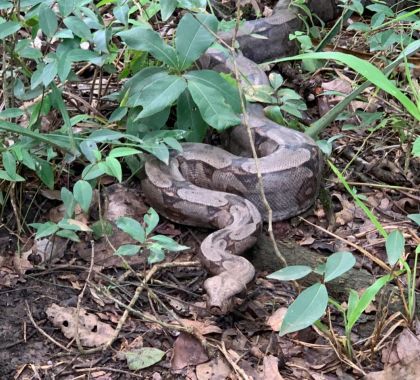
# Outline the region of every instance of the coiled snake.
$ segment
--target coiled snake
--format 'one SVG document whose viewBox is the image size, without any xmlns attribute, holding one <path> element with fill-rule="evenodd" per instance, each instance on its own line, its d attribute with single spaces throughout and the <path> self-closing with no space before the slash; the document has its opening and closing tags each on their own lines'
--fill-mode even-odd
<svg viewBox="0 0 420 380">
<path fill-rule="evenodd" d="M 255 243 L 266 212 L 259 194 L 256 163 L 252 157 L 247 130 L 242 124 L 230 130 L 231 152 L 218 147 L 196 143 L 182 143 L 183 153 L 172 153 L 168 166 L 151 156 L 147 159 L 145 167 L 147 178 L 142 181 L 142 188 L 150 204 L 160 213 L 171 220 L 181 224 L 217 229 L 201 243 L 200 254 L 201 260 L 213 277 L 208 278 L 203 284 L 208 296 L 208 305 L 213 312 L 224 313 L 228 311 L 232 297 L 244 290 L 255 274 L 252 264 L 239 255 Z M 299 214 L 311 207 L 318 195 L 322 157 L 314 141 L 304 134 L 281 126 L 266 118 L 260 105 L 248 105 L 248 124 L 252 130 L 254 142 L 259 158 L 259 169 L 261 173 L 266 197 L 273 211 L 273 220 L 282 220 Z M 235 58 L 240 71 L 253 84 L 267 84 L 268 80 L 264 72 L 252 61 L 241 55 Z M 210 48 L 202 59 L 208 66 L 221 71 L 230 71 L 232 64 L 229 58 Z"/>
</svg>

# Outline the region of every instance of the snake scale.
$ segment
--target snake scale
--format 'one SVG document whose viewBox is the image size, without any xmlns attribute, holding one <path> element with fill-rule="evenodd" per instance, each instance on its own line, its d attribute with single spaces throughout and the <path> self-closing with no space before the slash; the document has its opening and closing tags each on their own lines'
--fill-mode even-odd
<svg viewBox="0 0 420 380">
<path fill-rule="evenodd" d="M 161 214 L 170 220 L 186 225 L 211 228 L 216 230 L 204 239 L 200 248 L 200 259 L 212 276 L 204 282 L 209 309 L 215 313 L 225 313 L 230 309 L 232 297 L 244 290 L 256 273 L 251 263 L 239 255 L 256 243 L 266 212 L 259 193 L 256 163 L 252 156 L 247 130 L 243 124 L 230 130 L 230 152 L 219 147 L 197 143 L 183 143 L 183 153 L 172 152 L 168 166 L 153 157 L 148 157 L 145 166 L 146 177 L 142 182 L 142 188 L 149 203 Z M 273 221 L 286 219 L 303 212 L 312 206 L 319 192 L 322 161 L 320 152 L 314 141 L 304 134 L 281 126 L 266 118 L 261 105 L 253 104 L 247 106 L 247 123 L 251 129 L 254 142 L 259 158 L 258 162 L 266 197 L 273 211 Z M 255 62 L 240 54 L 235 58 L 241 74 L 253 85 L 268 84 L 268 78 Z M 210 48 L 201 59 L 202 64 L 217 70 L 228 72 L 232 71 L 232 59 L 218 51 Z M 275 23 L 264 23 L 269 26 L 278 27 Z M 245 28 L 253 29 L 253 25 L 245 24 Z"/>
</svg>

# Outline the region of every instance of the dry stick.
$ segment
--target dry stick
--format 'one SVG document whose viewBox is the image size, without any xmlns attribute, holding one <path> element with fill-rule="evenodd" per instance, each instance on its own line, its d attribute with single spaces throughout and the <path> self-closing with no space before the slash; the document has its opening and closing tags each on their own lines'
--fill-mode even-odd
<svg viewBox="0 0 420 380">
<path fill-rule="evenodd" d="M 58 342 L 39 327 L 33 318 L 32 314 L 31 312 L 27 301 L 25 301 L 26 308 L 27 310 L 27 314 L 31 322 L 36 329 L 44 336 L 53 343 L 62 349 L 69 353 L 72 353 L 72 350 L 69 349 L 60 343 Z"/>
<path fill-rule="evenodd" d="M 85 351 L 80 341 L 79 328 L 80 311 L 81 305 L 82 300 L 88 284 L 93 270 L 95 253 L 95 249 L 94 240 L 90 240 L 91 248 L 91 258 L 90 265 L 87 277 L 85 281 L 85 283 L 81 292 L 78 297 L 77 305 L 76 310 L 75 317 L 76 315 L 75 328 L 75 337 L 77 346 L 80 352 L 84 355 Z"/>
<path fill-rule="evenodd" d="M 239 365 L 232 359 L 230 355 L 227 351 L 225 345 L 226 344 L 222 341 L 221 345 L 219 348 L 219 349 L 229 363 L 237 374 L 244 380 L 251 380 L 251 379 Z"/>
<path fill-rule="evenodd" d="M 243 117 L 243 124 L 246 128 L 252 152 L 252 156 L 255 162 L 258 184 L 260 195 L 268 216 L 268 230 L 269 236 L 272 242 L 275 254 L 280 259 L 284 266 L 287 266 L 287 261 L 281 253 L 277 245 L 272 226 L 272 210 L 265 195 L 263 179 L 260 168 L 258 156 L 256 150 L 255 143 L 252 135 L 252 131 L 249 124 L 248 114 L 246 110 L 244 99 L 244 94 L 242 89 L 240 80 L 241 80 L 236 60 L 234 48 L 230 46 L 229 47 L 233 58 L 234 72 L 238 87 Z M 234 46 L 236 39 L 240 23 L 240 1 L 237 1 L 237 9 L 236 24 L 232 39 L 232 46 Z"/>
</svg>

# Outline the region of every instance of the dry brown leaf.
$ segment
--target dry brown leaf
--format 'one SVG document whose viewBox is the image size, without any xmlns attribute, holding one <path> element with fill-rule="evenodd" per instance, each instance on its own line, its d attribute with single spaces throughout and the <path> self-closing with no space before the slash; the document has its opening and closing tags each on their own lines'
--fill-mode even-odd
<svg viewBox="0 0 420 380">
<path fill-rule="evenodd" d="M 279 372 L 278 369 L 278 358 L 272 355 L 270 355 L 263 358 L 263 372 L 262 379 L 267 380 L 283 380 L 283 378 Z"/>
<path fill-rule="evenodd" d="M 96 347 L 106 343 L 114 336 L 114 329 L 110 326 L 98 320 L 96 315 L 88 313 L 82 307 L 79 312 L 79 317 L 78 334 L 82 345 L 88 347 Z M 46 314 L 53 325 L 61 329 L 66 338 L 73 339 L 76 337 L 76 313 L 77 309 L 73 307 L 62 307 L 56 304 L 53 304 L 46 309 Z"/>
<path fill-rule="evenodd" d="M 228 378 L 231 370 L 227 363 L 221 358 L 216 358 L 206 363 L 201 364 L 196 367 L 196 374 L 198 380 L 224 380 Z"/>
<path fill-rule="evenodd" d="M 191 365 L 195 365 L 203 363 L 209 360 L 206 352 L 198 340 L 193 336 L 189 334 L 181 332 L 175 342 L 173 349 L 173 353 L 171 361 L 171 368 L 174 370 L 179 370 Z"/>
<path fill-rule="evenodd" d="M 284 318 L 287 311 L 287 307 L 281 307 L 275 311 L 268 319 L 266 323 L 273 331 L 277 332 L 279 331 Z"/>
<path fill-rule="evenodd" d="M 185 326 L 195 328 L 200 335 L 206 335 L 214 333 L 216 334 L 220 334 L 224 331 L 215 325 L 210 321 L 208 321 L 200 322 L 202 321 L 184 319 L 180 319 Z"/>
<path fill-rule="evenodd" d="M 406 364 L 402 364 L 402 363 L 391 366 L 381 371 L 376 372 L 372 372 L 363 378 L 363 380 L 418 380 L 420 377 L 420 358 L 415 358 L 410 362 Z"/>
</svg>

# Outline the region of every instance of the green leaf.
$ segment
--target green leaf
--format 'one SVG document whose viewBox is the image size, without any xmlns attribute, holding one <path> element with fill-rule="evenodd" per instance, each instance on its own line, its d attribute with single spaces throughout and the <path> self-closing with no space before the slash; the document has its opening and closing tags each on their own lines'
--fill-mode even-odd
<svg viewBox="0 0 420 380">
<path fill-rule="evenodd" d="M 82 178 L 87 181 L 92 180 L 101 176 L 106 172 L 103 167 L 96 163 L 92 164 L 90 164 L 86 166 L 83 170 L 82 174 Z"/>
<path fill-rule="evenodd" d="M 25 112 L 18 108 L 9 108 L 0 112 L 0 118 L 3 119 L 19 117 L 23 115 L 24 113 Z"/>
<path fill-rule="evenodd" d="M 369 32 L 371 28 L 370 27 L 370 26 L 362 22 L 354 22 L 348 26 L 347 29 L 348 30 L 352 30 L 364 32 Z"/>
<path fill-rule="evenodd" d="M 176 0 L 162 0 L 160 1 L 161 11 L 161 15 L 162 21 L 165 21 L 169 19 L 169 18 L 173 13 L 176 8 L 178 1 Z"/>
<path fill-rule="evenodd" d="M 40 27 L 44 33 L 47 37 L 52 38 L 54 35 L 58 27 L 58 24 L 57 17 L 54 11 L 46 4 L 41 4 L 39 8 L 39 23 Z"/>
<path fill-rule="evenodd" d="M 164 137 L 163 140 L 164 143 L 171 148 L 177 150 L 178 152 L 182 152 L 182 146 L 175 138 L 171 137 Z"/>
<path fill-rule="evenodd" d="M 68 230 L 60 230 L 56 232 L 56 235 L 65 239 L 68 239 L 75 242 L 80 242 L 80 240 L 78 236 L 74 231 Z"/>
<path fill-rule="evenodd" d="M 132 237 L 132 238 L 141 243 L 145 243 L 145 231 L 141 224 L 139 222 L 132 218 L 128 217 L 121 217 L 117 219 L 116 223 L 117 227 Z"/>
<path fill-rule="evenodd" d="M 122 182 L 122 168 L 120 162 L 115 158 L 111 157 L 107 157 L 105 161 L 106 166 L 110 175 L 114 176 L 120 182 Z"/>
<path fill-rule="evenodd" d="M 116 255 L 125 256 L 133 256 L 139 253 L 141 248 L 140 246 L 136 245 L 128 244 L 123 245 L 119 246 L 115 253 Z"/>
<path fill-rule="evenodd" d="M 420 121 L 420 111 L 414 103 L 395 86 L 393 82 L 388 79 L 381 71 L 369 62 L 349 54 L 338 52 L 319 52 L 317 53 L 308 53 L 291 57 L 278 59 L 267 63 L 277 63 L 292 60 L 323 59 L 339 61 L 347 65 L 362 75 L 371 82 L 384 91 L 393 96 L 403 104 L 407 111 L 419 121 Z"/>
<path fill-rule="evenodd" d="M 143 109 L 137 117 L 141 118 L 153 115 L 171 105 L 181 94 L 185 89 L 187 85 L 184 78 L 177 76 L 169 75 L 166 73 L 158 73 L 149 78 L 148 83 L 143 89 L 141 93 L 137 94 L 137 102 L 143 106 Z"/>
<path fill-rule="evenodd" d="M 178 58 L 175 49 L 164 42 L 158 33 L 148 28 L 140 27 L 136 27 L 129 30 L 117 33 L 127 45 L 130 48 L 141 51 L 145 51 L 149 53 L 158 60 L 174 68 L 178 68 Z"/>
<path fill-rule="evenodd" d="M 205 52 L 215 40 L 217 30 L 218 22 L 215 16 L 208 14 L 195 14 L 187 13 L 180 21 L 176 33 L 175 42 L 176 50 L 179 55 L 179 70 L 185 70 Z"/>
<path fill-rule="evenodd" d="M 61 190 L 61 199 L 63 202 L 65 209 L 65 217 L 70 218 L 74 217 L 73 216 L 76 202 L 74 198 L 73 193 L 66 188 L 64 186 Z"/>
<path fill-rule="evenodd" d="M 289 266 L 281 269 L 267 276 L 268 279 L 272 279 L 281 281 L 285 281 L 296 280 L 304 277 L 313 271 L 310 267 L 301 265 L 296 265 L 294 266 Z"/>
<path fill-rule="evenodd" d="M 77 1 L 78 0 L 58 0 L 57 2 L 61 16 L 66 17 L 74 11 L 76 7 Z"/>
<path fill-rule="evenodd" d="M 108 157 L 113 157 L 113 158 L 129 156 L 143 153 L 141 151 L 133 148 L 127 147 L 118 147 L 113 149 L 112 149 L 108 155 Z"/>
<path fill-rule="evenodd" d="M 187 246 L 181 245 L 176 242 L 176 241 L 169 237 L 164 235 L 156 235 L 152 237 L 149 239 L 153 241 L 156 243 L 162 248 L 171 251 L 176 251 L 176 252 L 185 250 L 190 248 Z"/>
<path fill-rule="evenodd" d="M 281 336 L 289 333 L 301 330 L 311 325 L 319 319 L 321 318 L 325 311 L 328 304 L 328 294 L 325 285 L 320 283 L 316 283 L 303 291 L 289 307 L 287 311 L 280 329 L 279 333 Z"/>
<path fill-rule="evenodd" d="M 80 206 L 85 213 L 88 213 L 92 199 L 93 195 L 93 191 L 91 186 L 87 181 L 83 180 L 78 180 L 75 184 L 73 190 L 74 198 L 75 200 Z"/>
<path fill-rule="evenodd" d="M 37 175 L 46 186 L 50 189 L 54 189 L 54 173 L 52 168 L 50 164 L 46 161 L 39 158 L 35 158 L 36 173 Z"/>
<path fill-rule="evenodd" d="M 144 221 L 146 224 L 146 230 L 145 228 L 146 235 L 149 235 L 154 229 L 157 225 L 159 221 L 159 216 L 156 211 L 152 208 L 149 208 L 148 212 L 144 216 Z"/>
<path fill-rule="evenodd" d="M 417 137 L 413 144 L 412 149 L 412 153 L 414 157 L 420 157 L 420 137 Z"/>
<path fill-rule="evenodd" d="M 89 27 L 84 21 L 79 18 L 75 16 L 69 16 L 65 18 L 64 17 L 63 21 L 66 26 L 77 36 L 88 41 L 92 39 L 92 35 Z"/>
<path fill-rule="evenodd" d="M 58 72 L 58 64 L 57 60 L 54 60 L 46 65 L 43 70 L 40 78 L 44 86 L 47 87 L 54 79 Z"/>
<path fill-rule="evenodd" d="M 349 270 L 355 265 L 356 261 L 353 255 L 349 252 L 337 252 L 328 257 L 326 262 L 324 280 L 326 282 L 330 281 L 340 276 Z"/>
<path fill-rule="evenodd" d="M 189 131 L 188 140 L 194 142 L 202 142 L 205 136 L 207 129 L 207 125 L 203 119 L 198 108 L 194 102 L 189 91 L 185 90 L 178 99 L 177 104 L 177 128 Z"/>
<path fill-rule="evenodd" d="M 405 241 L 404 237 L 400 231 L 395 230 L 390 233 L 386 239 L 386 251 L 388 259 L 389 264 L 392 266 L 398 262 L 402 255 L 404 251 Z"/>
<path fill-rule="evenodd" d="M 16 160 L 12 153 L 9 151 L 3 151 L 2 156 L 3 166 L 9 176 L 12 178 L 16 177 Z"/>
<path fill-rule="evenodd" d="M 230 105 L 235 113 L 241 113 L 241 105 L 238 88 L 237 89 L 236 81 L 234 86 L 229 83 L 218 73 L 214 71 L 210 70 L 200 70 L 198 71 L 191 71 L 183 76 L 188 80 L 193 80 L 200 83 L 204 86 L 211 88 L 217 91 L 222 95 L 224 100 Z"/>
<path fill-rule="evenodd" d="M 149 367 L 159 362 L 165 356 L 165 352 L 155 348 L 149 347 L 145 347 L 131 351 L 126 352 L 125 355 L 127 362 L 127 364 L 130 370 L 135 371 Z"/>
<path fill-rule="evenodd" d="M 11 21 L 7 21 L 0 24 L 0 40 L 2 40 L 8 36 L 18 31 L 21 27 L 19 23 L 17 22 Z"/>
<path fill-rule="evenodd" d="M 359 297 L 357 292 L 355 290 L 351 289 L 350 289 L 348 301 L 347 314 L 347 315 L 351 315 L 355 310 L 359 301 Z"/>
<path fill-rule="evenodd" d="M 165 253 L 163 249 L 157 244 L 153 244 L 148 247 L 149 249 L 149 253 L 147 261 L 148 261 L 148 264 L 154 264 L 163 261 L 165 258 Z"/>
<path fill-rule="evenodd" d="M 419 225 L 420 225 L 420 214 L 411 214 L 407 215 L 409 219 L 410 219 Z"/>
<path fill-rule="evenodd" d="M 352 305 L 352 309 L 348 309 L 347 320 L 347 328 L 349 332 L 354 325 L 360 317 L 360 316 L 374 299 L 376 295 L 387 283 L 394 278 L 390 275 L 385 275 L 377 280 L 369 287 L 365 290 L 359 300 L 355 306 Z"/>
<path fill-rule="evenodd" d="M 52 222 L 48 222 L 44 223 L 33 223 L 28 225 L 36 229 L 37 231 L 35 238 L 35 239 L 39 239 L 55 234 L 58 230 L 59 229 L 58 225 Z"/>
<path fill-rule="evenodd" d="M 233 111 L 229 104 L 224 99 L 221 93 L 213 88 L 209 87 L 194 79 L 188 80 L 188 90 L 190 91 L 192 98 L 197 105 L 204 120 L 212 127 L 220 131 L 235 125 L 239 125 L 241 120 Z"/>
</svg>

